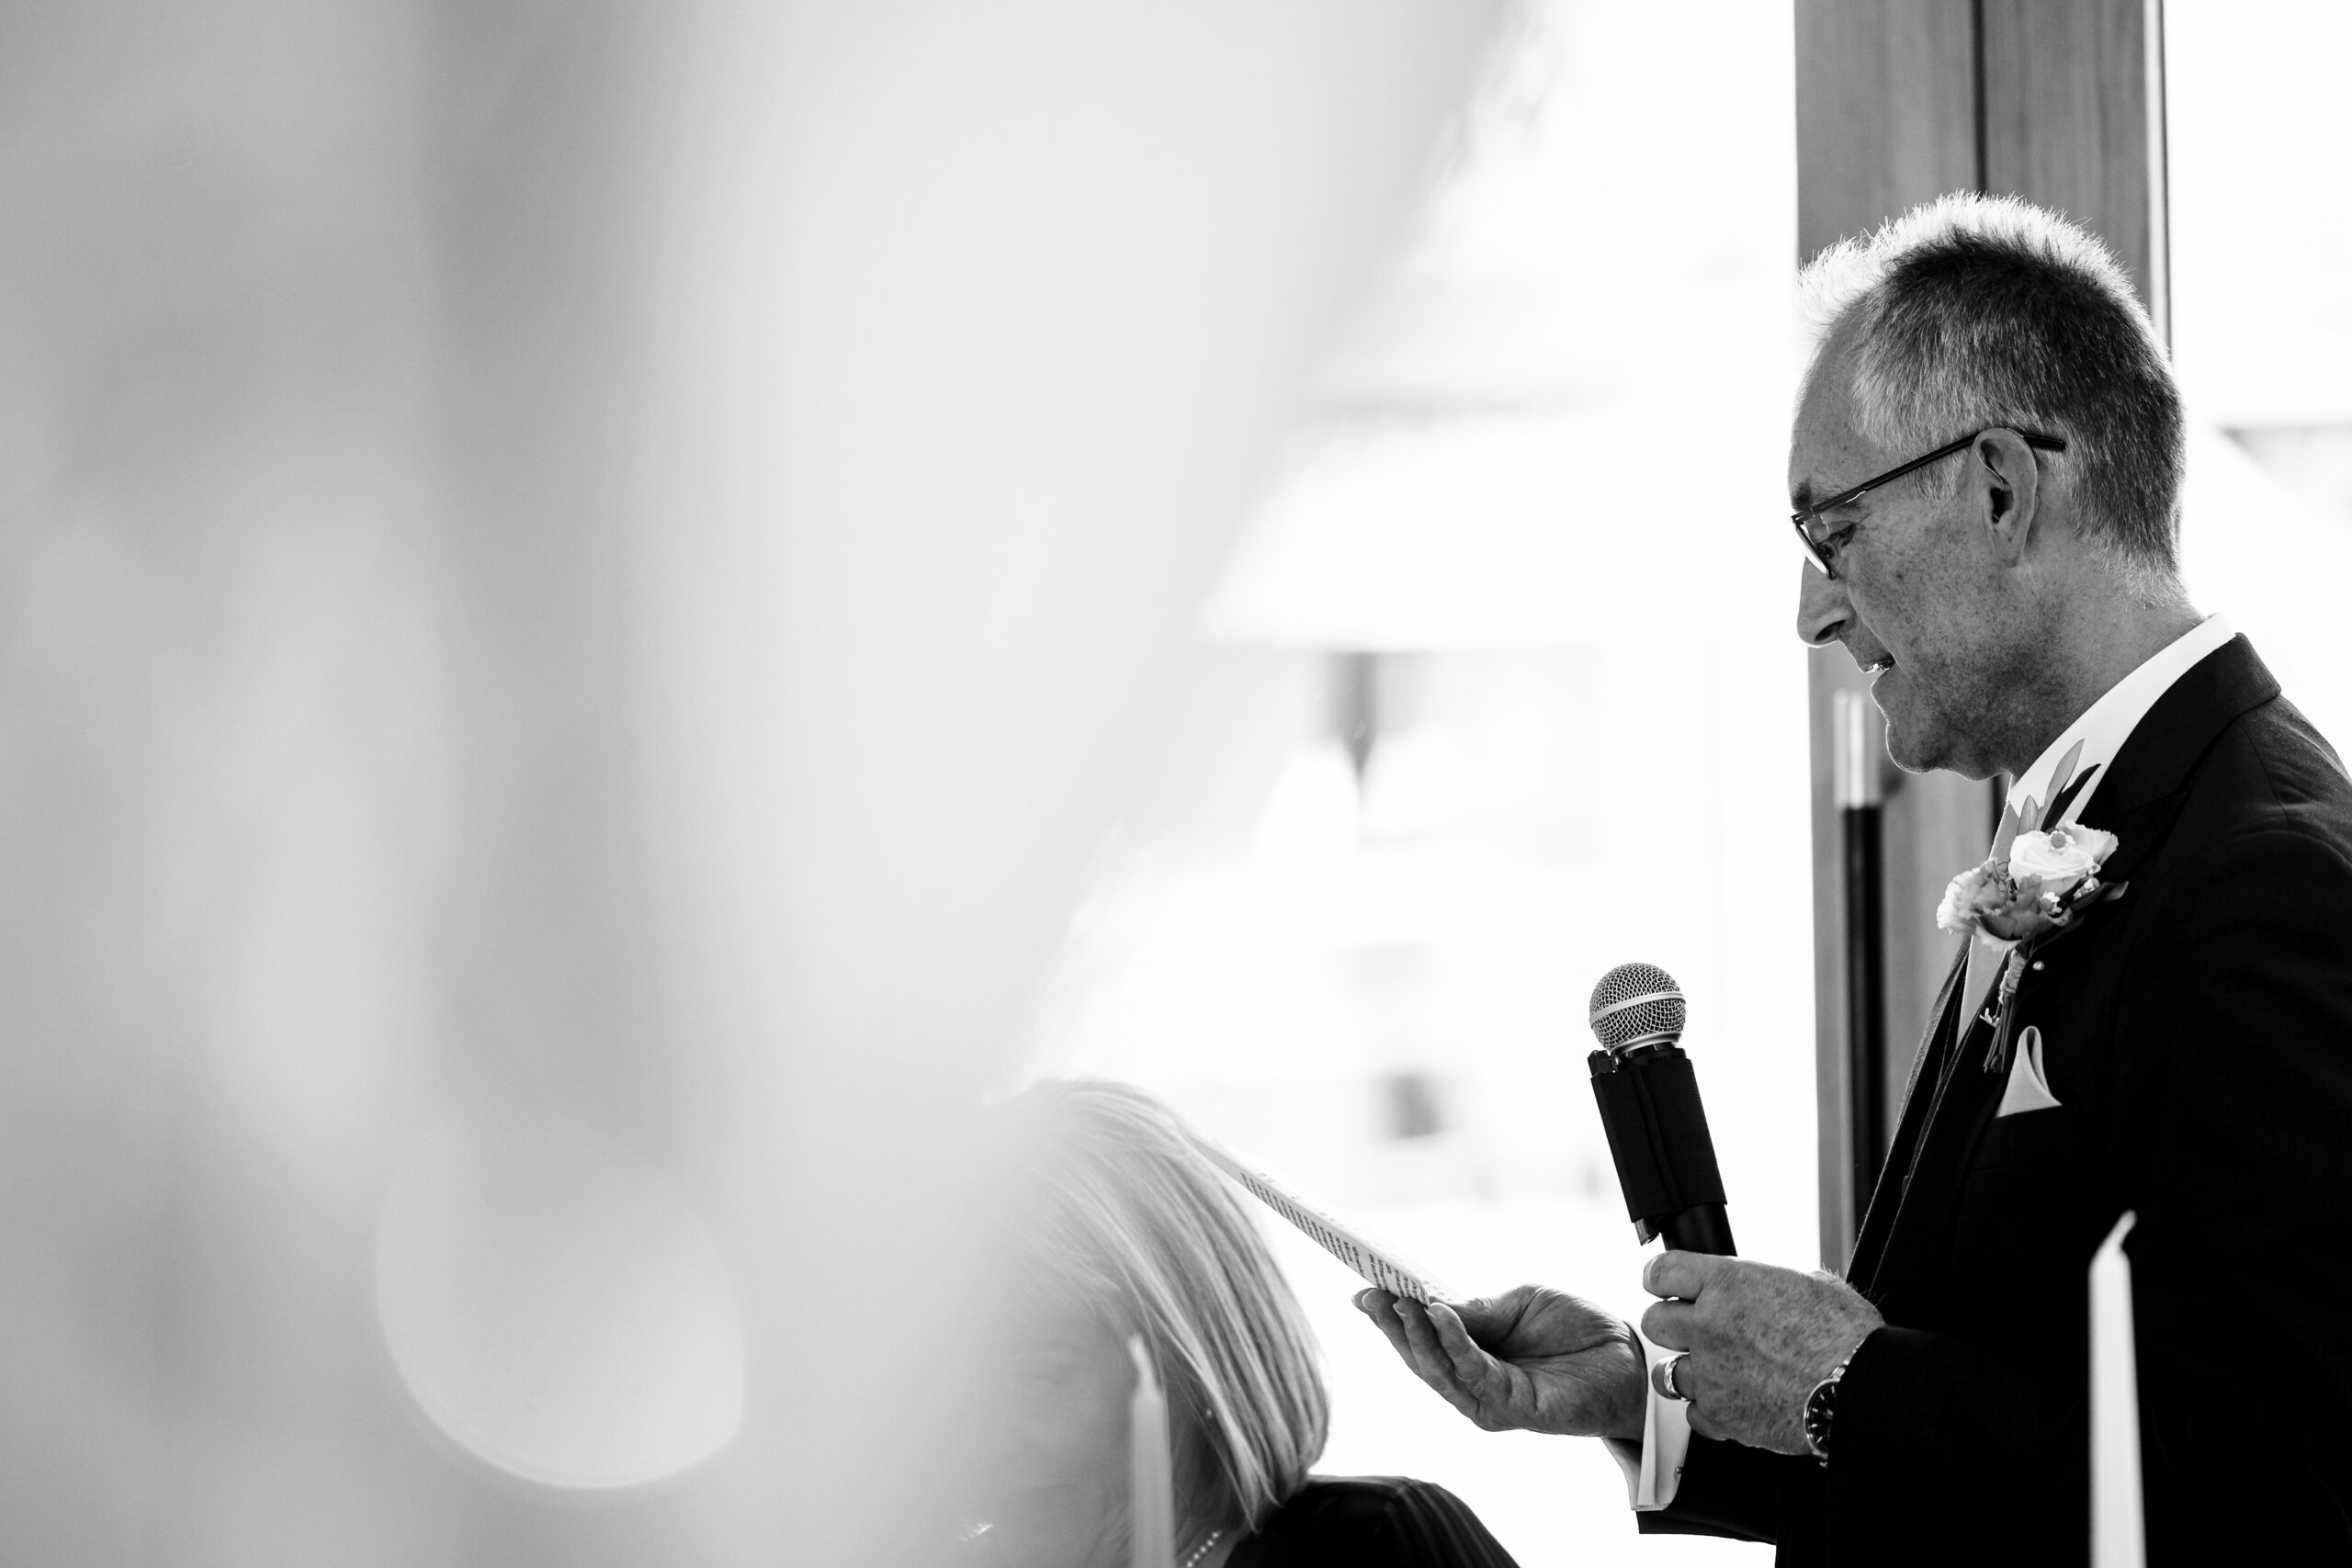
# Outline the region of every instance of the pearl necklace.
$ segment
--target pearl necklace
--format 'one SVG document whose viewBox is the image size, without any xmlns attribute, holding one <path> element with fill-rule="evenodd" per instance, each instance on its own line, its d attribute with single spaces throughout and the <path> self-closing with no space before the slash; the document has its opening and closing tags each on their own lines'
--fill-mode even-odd
<svg viewBox="0 0 2352 1568">
<path fill-rule="evenodd" d="M 1224 1529 L 1220 1527 L 1212 1530 L 1209 1536 L 1183 1559 L 1178 1568 L 1194 1568 L 1207 1555 L 1222 1538 Z"/>
</svg>

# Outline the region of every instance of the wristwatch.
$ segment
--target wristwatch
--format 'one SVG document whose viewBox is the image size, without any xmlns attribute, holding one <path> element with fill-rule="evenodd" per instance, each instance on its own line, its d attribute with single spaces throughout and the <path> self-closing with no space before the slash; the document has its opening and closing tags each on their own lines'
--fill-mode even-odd
<svg viewBox="0 0 2352 1568">
<path fill-rule="evenodd" d="M 1832 1423 L 1838 1387 L 1850 1364 L 1850 1359 L 1834 1367 L 1829 1374 L 1813 1388 L 1805 1402 L 1803 1420 L 1804 1433 L 1810 1450 L 1819 1462 L 1826 1466 L 1828 1461 Z"/>
</svg>

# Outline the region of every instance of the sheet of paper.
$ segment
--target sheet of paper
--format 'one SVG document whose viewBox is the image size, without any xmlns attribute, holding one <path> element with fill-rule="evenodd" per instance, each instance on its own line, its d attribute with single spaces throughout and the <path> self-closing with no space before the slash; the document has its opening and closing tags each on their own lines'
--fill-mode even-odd
<svg viewBox="0 0 2352 1568">
<path fill-rule="evenodd" d="M 1397 1296 L 1428 1303 L 1458 1301 L 1428 1272 L 1394 1248 L 1376 1242 L 1298 1197 L 1211 1139 L 1193 1134 L 1193 1141 L 1202 1153 L 1235 1181 L 1369 1282 Z"/>
</svg>

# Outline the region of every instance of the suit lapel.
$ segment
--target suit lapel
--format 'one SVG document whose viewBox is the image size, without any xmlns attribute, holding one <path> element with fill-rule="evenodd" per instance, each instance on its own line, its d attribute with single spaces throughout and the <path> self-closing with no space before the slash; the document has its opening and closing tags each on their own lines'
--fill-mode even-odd
<svg viewBox="0 0 2352 1568">
<path fill-rule="evenodd" d="M 1916 1053 L 1894 1136 L 1869 1201 L 1846 1271 L 1848 1280 L 1866 1294 L 1873 1294 L 1886 1244 L 1903 1207 L 1910 1170 L 1930 1114 L 1944 1065 L 1950 1061 L 1962 1005 L 1968 947 L 1964 944 L 1948 971 L 1928 1024 Z"/>
<path fill-rule="evenodd" d="M 1973 1148 L 1999 1102 L 2005 1075 L 1975 1070 L 1971 1056 L 1991 1027 L 1963 1010 L 1965 954 L 1948 977 L 1908 1094 L 1896 1145 L 1875 1190 L 1848 1278 L 1875 1302 L 1930 1276 L 1949 1240 L 1949 1220 Z M 2165 837 L 2195 765 L 2224 728 L 2239 715 L 2278 695 L 2278 687 L 2242 635 L 2196 664 L 2151 708 L 2116 755 L 2083 816 L 2119 837 L 2118 851 L 2101 873 L 2105 882 L 2125 882 Z"/>
<path fill-rule="evenodd" d="M 2243 713 L 2278 696 L 2280 688 L 2244 637 L 2239 635 L 2192 667 L 2152 706 L 2121 746 L 2083 815 L 2093 825 L 2115 830 L 2111 818 L 2179 791 L 2199 760 L 2223 728 Z M 2119 846 L 2118 865 L 2136 853 L 2128 839 Z"/>
<path fill-rule="evenodd" d="M 2150 710 L 2126 740 L 2108 770 L 2109 775 L 2082 813 L 2088 824 L 2117 834 L 2118 849 L 2100 871 L 2101 879 L 2109 884 L 2127 883 L 2137 866 L 2161 843 L 2181 803 L 2189 774 L 2222 729 L 2241 714 L 2278 695 L 2278 686 L 2244 637 L 2238 636 L 2191 668 Z"/>
<path fill-rule="evenodd" d="M 2185 796 L 2185 791 L 2117 807 L 2113 812 L 2101 812 L 2093 825 L 2115 833 L 2119 840 L 2116 852 L 2099 872 L 2100 880 L 2107 885 L 2128 884 L 2136 867 L 2161 843 Z"/>
<path fill-rule="evenodd" d="M 1951 1217 L 1975 1144 L 1989 1122 L 2006 1088 L 2006 1075 L 1981 1071 L 1981 1059 L 1992 1031 L 1980 1016 L 1955 1019 L 1958 1027 L 1929 1100 L 1900 1199 L 1900 1205 L 1883 1245 L 1872 1281 L 1879 1295 L 1890 1294 L 1930 1273 L 1949 1237 Z"/>
</svg>

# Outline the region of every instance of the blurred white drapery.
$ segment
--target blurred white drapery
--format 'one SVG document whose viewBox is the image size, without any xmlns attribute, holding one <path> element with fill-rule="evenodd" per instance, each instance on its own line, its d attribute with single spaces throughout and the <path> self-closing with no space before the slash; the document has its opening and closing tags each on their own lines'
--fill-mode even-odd
<svg viewBox="0 0 2352 1568">
<path fill-rule="evenodd" d="M 1117 758 L 1295 389 L 1462 94 L 1490 10 L 1417 0 L 1185 4 L 411 6 L 222 0 L 167 10 L 105 1 L 0 17 L 0 862 L 6 1092 L 0 1112 L 2 1559 L 107 1562 L 907 1562 L 936 1534 L 926 1413 L 960 1325 L 955 1272 L 942 1266 L 940 1125 L 1002 1055 Z M 424 1322 L 570 1298 L 548 1283 L 667 1258 L 703 1282 L 643 1295 L 655 1322 L 742 1325 L 741 1422 L 719 1452 L 663 1483 L 574 1501 L 499 1473 L 409 1397 L 379 1333 L 379 1297 L 414 1303 L 407 1259 L 455 1258 Z M 526 1214 L 551 1170 L 618 1206 L 508 1251 L 451 1224 L 463 1195 L 383 1215 L 395 1176 L 452 1113 L 503 1153 L 462 1160 Z M 614 1330 L 586 1302 L 546 1334 Z M 489 1423 L 532 1389 L 474 1388 Z"/>
</svg>

